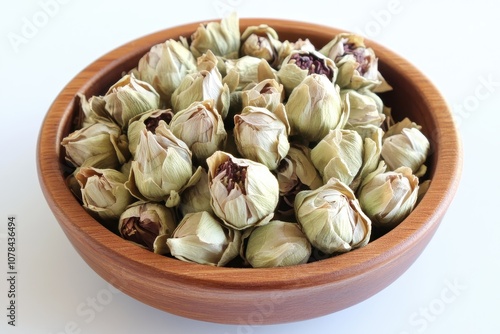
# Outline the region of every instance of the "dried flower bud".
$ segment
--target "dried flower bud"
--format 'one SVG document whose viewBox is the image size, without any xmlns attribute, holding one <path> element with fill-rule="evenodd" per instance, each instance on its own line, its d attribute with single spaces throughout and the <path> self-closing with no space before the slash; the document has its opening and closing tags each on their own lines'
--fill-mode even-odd
<svg viewBox="0 0 500 334">
<path fill-rule="evenodd" d="M 370 218 L 374 225 L 386 228 L 391 229 L 398 225 L 402 220 L 406 218 L 413 209 L 417 200 L 419 188 L 419 180 L 408 167 L 401 167 L 393 171 L 385 172 L 383 167 L 370 174 L 363 181 L 359 195 L 359 201 L 363 210 Z"/>
<path fill-rule="evenodd" d="M 259 107 L 265 108 L 269 110 L 275 110 L 276 107 L 284 101 L 284 89 L 282 85 L 278 83 L 275 79 L 266 79 L 251 87 L 246 89 L 241 93 L 242 105 L 243 108 L 248 106 Z"/>
<path fill-rule="evenodd" d="M 79 128 L 83 128 L 95 123 L 102 122 L 115 122 L 112 118 L 108 113 L 105 108 L 106 102 L 102 96 L 92 96 L 87 100 L 85 96 L 81 93 L 77 93 L 78 98 L 79 96 L 81 106 L 82 114 L 82 118 L 79 125 L 78 123 Z"/>
<path fill-rule="evenodd" d="M 399 134 L 395 134 L 387 137 L 383 140 L 381 155 L 387 164 L 390 170 L 395 170 L 400 167 L 405 166 L 411 168 L 412 171 L 418 175 L 425 173 L 425 167 L 423 167 L 430 149 L 430 144 L 428 140 L 418 128 L 403 128 Z M 418 171 L 423 168 L 420 172 Z"/>
<path fill-rule="evenodd" d="M 283 85 L 288 96 L 296 86 L 297 87 L 308 75 L 314 74 L 323 75 L 329 82 L 335 82 L 338 70 L 334 62 L 330 59 L 315 51 L 294 51 L 286 58 L 285 58 L 277 74 L 279 80 Z"/>
<path fill-rule="evenodd" d="M 365 47 L 363 36 L 347 33 L 342 33 L 334 37 L 329 43 L 319 50 L 320 53 L 334 60 L 339 69 L 339 73 L 336 82 L 343 88 L 347 88 L 358 89 L 364 87 L 368 87 L 375 92 L 384 92 L 392 89 L 387 83 L 378 70 L 378 59 L 372 49 Z"/>
<path fill-rule="evenodd" d="M 290 145 L 288 141 L 288 135 L 290 131 L 284 107 L 282 104 L 272 112 L 265 108 L 255 107 L 245 107 L 241 113 L 234 116 L 235 127 L 233 131 L 238 151 L 244 157 L 266 165 L 271 170 L 276 169 L 280 161 L 285 157 L 288 152 Z"/>
<path fill-rule="evenodd" d="M 347 185 L 351 184 L 362 166 L 363 162 L 363 141 L 360 135 L 355 130 L 343 130 L 337 129 L 332 131 L 319 142 L 311 151 L 311 160 L 322 176 L 325 183 L 331 178 L 336 178 Z"/>
<path fill-rule="evenodd" d="M 185 142 L 190 149 L 193 155 L 193 159 L 200 164 L 205 164 L 205 160 L 216 151 L 222 149 L 225 143 L 227 136 L 222 118 L 215 107 L 212 99 L 199 102 L 194 102 L 187 108 L 176 113 L 170 124 L 170 129 L 175 136 Z"/>
<path fill-rule="evenodd" d="M 346 111 L 342 106 L 339 92 L 333 83 L 324 76 L 317 74 L 311 74 L 301 83 L 296 87 L 290 95 L 286 105 L 286 110 L 290 124 L 292 134 L 296 134 L 301 136 L 306 140 L 315 142 L 319 141 L 328 134 L 330 130 L 343 127 L 348 117 Z"/>
<path fill-rule="evenodd" d="M 129 149 L 134 157 L 136 150 L 140 137 L 140 133 L 145 129 L 150 132 L 155 133 L 156 127 L 160 125 L 160 121 L 166 122 L 164 123 L 168 125 L 173 117 L 173 112 L 169 109 L 155 109 L 138 115 L 129 120 L 129 125 L 127 131 L 127 135 L 129 142 Z"/>
<path fill-rule="evenodd" d="M 140 139 L 132 165 L 129 179 L 125 185 L 134 196 L 140 199 L 152 201 L 163 201 L 172 196 L 178 196 L 178 193 L 189 180 L 192 175 L 192 168 L 191 153 L 186 144 L 173 135 L 171 131 L 164 124 L 157 127 L 154 134 L 144 129 L 140 134 Z"/>
<path fill-rule="evenodd" d="M 189 213 L 192 213 L 204 211 L 211 213 L 213 212 L 210 202 L 211 198 L 208 182 L 208 174 L 206 170 L 202 168 L 198 168 L 200 174 L 198 180 L 192 185 L 188 186 L 182 191 L 181 196 L 181 200 L 179 204 L 179 209 L 183 217 L 184 216 Z"/>
<path fill-rule="evenodd" d="M 218 220 L 209 213 L 204 212 L 191 213 L 186 215 L 179 224 L 173 233 L 172 237 L 167 240 L 167 244 L 170 251 L 173 256 L 180 260 L 202 264 L 216 266 L 224 266 L 238 255 L 241 244 L 241 233 L 221 225 Z"/>
<path fill-rule="evenodd" d="M 275 71 L 270 66 L 266 60 L 260 58 L 249 56 L 244 56 L 237 59 L 229 59 L 224 61 L 225 68 L 228 74 L 233 73 L 231 74 L 238 73 L 238 85 L 236 86 L 236 90 L 244 90 L 248 85 L 257 83 L 266 79 L 276 79 Z"/>
<path fill-rule="evenodd" d="M 332 177 L 326 184 L 315 190 L 308 190 L 300 192 L 296 197 L 295 202 L 296 217 L 304 232 L 311 244 L 322 252 L 326 254 L 340 253 L 349 251 L 353 249 L 365 246 L 368 242 L 371 234 L 371 221 L 363 212 L 360 207 L 359 203 L 351 189 L 346 185 Z"/>
<path fill-rule="evenodd" d="M 206 54 L 198 58 L 198 72 L 192 73 L 185 76 L 177 88 L 173 93 L 171 99 L 172 106 L 175 112 L 188 108 L 194 102 L 198 102 L 213 99 L 216 103 L 216 108 L 224 119 L 227 114 L 230 102 L 230 91 L 228 86 L 222 83 L 222 77 L 217 67 L 218 60 L 210 50 Z"/>
<path fill-rule="evenodd" d="M 357 191 L 359 186 L 366 176 L 376 170 L 379 164 L 381 154 L 382 144 L 383 130 L 379 127 L 372 125 L 368 125 L 356 128 L 356 132 L 358 132 L 363 140 L 363 162 L 358 174 L 355 178 L 349 185 L 353 191 Z"/>
<path fill-rule="evenodd" d="M 277 32 L 266 24 L 262 24 L 258 26 L 250 26 L 242 33 L 241 38 L 242 42 L 241 49 L 241 54 L 255 57 L 265 59 L 269 64 L 275 68 L 279 65 L 278 51 L 281 45 Z"/>
<path fill-rule="evenodd" d="M 121 236 L 125 239 L 142 246 L 158 254 L 168 254 L 169 250 L 166 246 L 166 241 L 175 229 L 177 224 L 173 210 L 161 204 L 152 202 L 136 202 L 127 208 L 120 216 L 118 228 Z"/>
<path fill-rule="evenodd" d="M 278 205 L 277 211 L 286 217 L 293 216 L 294 212 L 294 202 L 296 194 L 303 190 L 307 190 L 316 189 L 323 185 L 323 180 L 314 166 L 311 160 L 309 147 L 295 144 L 291 146 L 286 157 L 281 161 L 277 171 L 277 177 L 279 185 L 280 197 L 280 201 Z"/>
<path fill-rule="evenodd" d="M 200 25 L 191 37 L 191 42 L 190 49 L 193 55 L 197 58 L 203 54 L 210 50 L 217 56 L 233 59 L 238 58 L 240 46 L 240 40 L 239 19 L 235 12 L 226 17 L 219 22 L 211 22 Z"/>
<path fill-rule="evenodd" d="M 80 167 L 82 166 L 100 168 L 117 168 L 128 160 L 130 153 L 128 150 L 128 141 L 126 136 L 122 134 L 120 127 L 113 123 L 109 122 L 98 122 L 75 131 L 70 134 L 62 140 L 61 144 L 65 149 L 65 159 L 75 167 Z"/>
<path fill-rule="evenodd" d="M 281 267 L 302 264 L 307 262 L 311 254 L 311 245 L 297 223 L 292 223 L 277 220 L 273 220 L 264 226 L 257 227 L 250 233 L 246 250 L 246 260 L 254 267 Z"/>
<path fill-rule="evenodd" d="M 75 170 L 74 175 L 80 187 L 81 195 L 83 206 L 90 214 L 100 221 L 108 223 L 108 222 L 117 221 L 121 214 L 129 204 L 135 201 L 123 184 L 127 181 L 127 176 L 117 170 L 111 169 L 100 169 L 89 167 L 83 167 Z"/>
<path fill-rule="evenodd" d="M 315 46 L 311 43 L 309 39 L 301 40 L 303 39 L 299 39 L 295 42 L 291 42 L 287 40 L 283 41 L 279 47 L 278 51 L 278 55 L 277 70 L 283 64 L 285 59 L 290 56 L 294 52 L 298 51 L 313 52 L 317 52 Z"/>
<path fill-rule="evenodd" d="M 346 101 L 349 109 L 349 116 L 346 127 L 351 128 L 355 128 L 359 126 L 373 125 L 380 127 L 383 123 L 386 117 L 383 113 L 383 104 L 379 96 L 368 90 L 360 90 L 358 91 L 350 89 L 340 90 L 340 95 L 343 101 Z"/>
<path fill-rule="evenodd" d="M 265 165 L 246 159 L 240 159 L 221 151 L 217 151 L 207 159 L 209 183 L 211 198 L 211 205 L 215 214 L 228 226 L 238 230 L 266 224 L 271 220 L 279 199 L 279 189 L 277 179 Z"/>
<path fill-rule="evenodd" d="M 171 39 L 159 44 L 155 45 L 139 60 L 137 68 L 134 72 L 138 79 L 149 83 L 155 88 L 164 104 L 169 105 L 172 93 L 179 85 L 182 79 L 189 73 L 196 71 L 196 60 L 188 48 L 178 41 Z"/>
<path fill-rule="evenodd" d="M 103 98 L 106 103 L 105 107 L 110 116 L 123 128 L 126 128 L 130 119 L 137 115 L 152 109 L 158 109 L 160 106 L 160 99 L 158 94 L 151 85 L 143 81 L 137 80 L 132 73 L 132 75 L 126 75 L 111 87 Z"/>
</svg>

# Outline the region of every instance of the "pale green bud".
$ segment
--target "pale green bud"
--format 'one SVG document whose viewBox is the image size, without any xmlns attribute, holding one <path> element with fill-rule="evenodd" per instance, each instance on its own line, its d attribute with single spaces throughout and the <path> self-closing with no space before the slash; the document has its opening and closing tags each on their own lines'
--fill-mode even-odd
<svg viewBox="0 0 500 334">
<path fill-rule="evenodd" d="M 203 54 L 210 50 L 217 56 L 223 57 L 231 59 L 239 58 L 240 40 L 239 19 L 236 13 L 233 13 L 226 17 L 219 22 L 211 22 L 200 25 L 191 37 L 191 42 L 190 49 L 193 55 L 197 58 Z"/>
<path fill-rule="evenodd" d="M 343 127 L 348 117 L 346 110 L 342 107 L 340 95 L 337 88 L 326 76 L 318 74 L 311 74 L 304 79 L 292 92 L 286 104 L 286 110 L 291 128 L 292 134 L 300 135 L 306 140 L 315 142 L 319 141 L 328 134 L 330 130 Z"/>
<path fill-rule="evenodd" d="M 363 141 L 360 135 L 355 130 L 346 130 L 336 129 L 329 132 L 311 151 L 311 159 L 314 165 L 322 176 L 325 183 L 331 178 L 336 178 L 347 185 L 351 184 L 361 168 L 363 163 Z"/>
<path fill-rule="evenodd" d="M 238 255 L 241 244 L 241 232 L 225 227 L 215 218 L 209 212 L 200 212 L 187 214 L 182 220 L 174 231 L 172 235 L 167 241 L 167 245 L 172 255 L 179 260 L 214 266 L 224 266 Z"/>
<path fill-rule="evenodd" d="M 279 64 L 278 50 L 280 49 L 282 43 L 279 39 L 277 32 L 266 24 L 262 24 L 258 26 L 250 26 L 242 33 L 241 38 L 242 42 L 241 49 L 241 54 L 255 57 L 266 60 L 271 65 L 276 68 Z"/>
<path fill-rule="evenodd" d="M 133 75 L 126 75 L 111 87 L 103 98 L 106 103 L 105 108 L 109 114 L 122 128 L 126 128 L 130 119 L 137 115 L 152 109 L 158 109 L 160 106 L 160 97 L 153 87 L 149 83 L 138 80 Z"/>
<path fill-rule="evenodd" d="M 366 86 L 375 92 L 383 92 L 393 89 L 387 83 L 378 70 L 378 59 L 374 53 L 373 49 L 366 47 L 363 36 L 350 33 L 340 33 L 318 51 L 333 60 L 339 69 L 339 73 L 336 82 L 342 88 L 359 89 Z"/>
<path fill-rule="evenodd" d="M 348 103 L 349 115 L 346 127 L 349 128 L 355 128 L 359 126 L 373 125 L 379 127 L 382 125 L 386 117 L 383 113 L 383 103 L 377 95 L 368 90 L 362 90 L 358 91 L 350 89 L 340 91 L 341 98 Z"/>
<path fill-rule="evenodd" d="M 210 213 L 214 213 L 210 204 L 211 198 L 208 182 L 208 174 L 206 170 L 202 168 L 199 168 L 196 173 L 200 173 L 198 180 L 184 189 L 181 194 L 181 200 L 179 204 L 179 209 L 182 215 L 183 216 L 189 213 L 193 213 L 202 211 L 206 211 Z"/>
<path fill-rule="evenodd" d="M 248 85 L 257 83 L 266 79 L 276 79 L 277 77 L 274 71 L 266 60 L 260 58 L 249 56 L 244 56 L 237 59 L 229 59 L 224 61 L 225 68 L 228 74 L 238 73 L 238 85 L 236 86 L 236 90 L 244 90 Z"/>
<path fill-rule="evenodd" d="M 224 120 L 229 109 L 230 101 L 230 91 L 227 84 L 223 84 L 221 75 L 217 67 L 218 60 L 210 50 L 205 55 L 198 57 L 198 71 L 185 76 L 177 88 L 173 93 L 171 99 L 172 106 L 175 112 L 188 108 L 193 102 L 197 102 L 214 99 L 216 107 Z"/>
<path fill-rule="evenodd" d="M 277 73 L 278 78 L 280 83 L 282 83 L 288 96 L 307 76 L 313 74 L 324 75 L 330 82 L 334 83 L 337 76 L 338 70 L 333 60 L 324 56 L 320 53 L 315 51 L 292 51 L 292 53 L 286 57 Z"/>
<path fill-rule="evenodd" d="M 419 189 L 419 179 L 413 174 L 411 169 L 407 167 L 401 167 L 393 171 L 381 172 L 377 171 L 367 176 L 361 187 L 359 195 L 359 200 L 362 208 L 372 221 L 374 225 L 380 226 L 388 229 L 392 229 L 408 216 L 413 209 L 417 201 Z"/>
<path fill-rule="evenodd" d="M 276 107 L 284 101 L 284 89 L 282 85 L 278 83 L 275 79 L 266 79 L 245 90 L 241 92 L 242 108 L 249 106 L 265 108 L 272 111 L 276 109 Z"/>
<path fill-rule="evenodd" d="M 184 77 L 189 73 L 196 71 L 196 60 L 188 48 L 178 41 L 171 39 L 159 44 L 155 45 L 140 59 L 135 73 L 138 79 L 145 81 L 151 84 L 159 94 L 161 99 L 166 105 L 170 105 L 170 101 L 173 91 L 177 88 Z"/>
<path fill-rule="evenodd" d="M 173 117 L 173 112 L 169 109 L 155 109 L 138 115 L 129 120 L 129 125 L 127 131 L 127 135 L 129 142 L 129 149 L 133 156 L 135 155 L 136 149 L 140 139 L 140 133 L 145 129 L 150 132 L 154 133 L 156 128 L 160 123 L 161 120 L 168 125 Z"/>
<path fill-rule="evenodd" d="M 105 108 L 106 102 L 102 96 L 92 96 L 87 100 L 85 96 L 80 93 L 76 93 L 80 100 L 81 109 L 83 113 L 81 123 L 78 127 L 82 128 L 98 122 L 115 122 L 112 118 L 108 113 Z"/>
<path fill-rule="evenodd" d="M 410 168 L 415 173 L 420 174 L 419 171 L 424 165 L 430 150 L 430 143 L 424 134 L 417 128 L 403 128 L 400 133 L 389 136 L 384 139 L 381 152 L 381 156 L 385 161 L 390 170 L 395 170 L 400 167 L 405 166 Z"/>
<path fill-rule="evenodd" d="M 133 195 L 140 199 L 152 201 L 163 201 L 167 200 L 172 196 L 177 197 L 180 190 L 185 186 L 192 176 L 192 169 L 191 152 L 184 142 L 179 139 L 163 124 L 157 127 L 154 134 L 146 129 L 142 130 L 140 139 L 132 165 L 129 179 L 125 185 Z"/>
<path fill-rule="evenodd" d="M 299 225 L 295 223 L 285 222 L 277 220 L 273 220 L 264 226 L 257 227 L 250 233 L 246 250 L 246 258 L 252 267 L 258 268 L 267 267 L 280 267 L 289 266 L 307 263 L 311 253 L 311 245 L 304 234 L 301 230 Z"/>
<path fill-rule="evenodd" d="M 280 195 L 280 202 L 278 206 L 277 211 L 281 214 L 288 217 L 294 215 L 294 200 L 297 193 L 304 190 L 316 189 L 324 184 L 320 175 L 312 163 L 310 155 L 311 150 L 305 146 L 295 144 L 291 146 L 286 157 L 281 161 L 277 171 L 277 177 L 279 185 Z"/>
<path fill-rule="evenodd" d="M 295 199 L 295 205 L 296 217 L 303 231 L 312 245 L 321 251 L 326 254 L 341 253 L 349 251 L 353 249 L 365 246 L 369 241 L 371 233 L 371 221 L 361 209 L 359 203 L 351 189 L 346 185 L 332 177 L 326 184 L 315 190 L 307 190 L 299 192 Z"/>
<path fill-rule="evenodd" d="M 83 167 L 75 170 L 74 175 L 80 187 L 81 195 L 81 199 L 83 203 L 83 207 L 93 216 L 100 221 L 108 222 L 117 221 L 121 214 L 128 205 L 132 203 L 134 199 L 124 185 L 127 180 L 127 175 L 113 169 L 100 169 L 89 167 Z"/>
<path fill-rule="evenodd" d="M 187 108 L 176 113 L 173 118 L 170 124 L 170 129 L 175 136 L 185 142 L 190 149 L 193 155 L 193 159 L 199 163 L 204 165 L 206 159 L 216 151 L 223 148 L 227 137 L 223 121 L 214 104 L 214 100 L 206 100 L 199 102 L 194 102 Z"/>
<path fill-rule="evenodd" d="M 166 240 L 171 236 L 177 225 L 173 209 L 168 208 L 159 203 L 149 202 L 136 202 L 128 207 L 120 216 L 118 229 L 121 236 L 125 239 L 142 246 L 158 254 L 168 254 L 169 251 L 166 245 Z"/>
<path fill-rule="evenodd" d="M 281 104 L 272 112 L 265 108 L 257 107 L 245 107 L 241 113 L 234 116 L 235 127 L 233 131 L 237 148 L 241 155 L 246 158 L 259 162 L 265 165 L 271 170 L 277 169 L 279 163 L 286 155 L 290 147 L 288 140 L 289 131 L 290 131 L 284 106 Z"/>
<path fill-rule="evenodd" d="M 128 160 L 130 153 L 128 149 L 128 141 L 126 135 L 122 134 L 121 128 L 114 123 L 108 122 L 97 122 L 75 131 L 71 133 L 62 140 L 61 144 L 65 149 L 65 159 L 74 166 L 78 167 L 82 166 L 100 168 L 117 168 Z"/>
<path fill-rule="evenodd" d="M 211 205 L 215 214 L 228 226 L 238 230 L 242 230 L 254 226 L 264 225 L 271 220 L 279 198 L 279 186 L 276 178 L 265 165 L 256 162 L 248 159 L 240 159 L 221 151 L 217 151 L 207 159 L 209 183 L 211 198 Z"/>
</svg>

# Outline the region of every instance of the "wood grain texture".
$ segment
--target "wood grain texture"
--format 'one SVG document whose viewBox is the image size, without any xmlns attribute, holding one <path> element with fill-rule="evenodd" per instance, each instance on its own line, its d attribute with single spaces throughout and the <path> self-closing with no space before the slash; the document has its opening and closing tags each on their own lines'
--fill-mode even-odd
<svg viewBox="0 0 500 334">
<path fill-rule="evenodd" d="M 422 126 L 425 134 L 430 138 L 432 149 L 429 166 L 432 183 L 427 193 L 413 212 L 395 229 L 360 249 L 329 259 L 298 266 L 267 269 L 217 268 L 183 262 L 151 253 L 136 246 L 111 233 L 87 214 L 65 185 L 60 141 L 69 133 L 73 119 L 78 110 L 77 93 L 82 93 L 88 97 L 104 93 L 122 74 L 135 66 L 140 58 L 151 46 L 170 38 L 187 37 L 196 29 L 199 23 L 193 23 L 158 32 L 131 42 L 108 53 L 91 64 L 75 77 L 62 91 L 49 109 L 40 132 L 37 151 L 39 180 L 47 201 L 61 227 L 74 247 L 93 270 L 116 287 L 136 299 L 159 309 L 185 317 L 206 321 L 231 324 L 269 324 L 304 320 L 335 312 L 360 302 L 382 290 L 404 273 L 420 254 L 431 239 L 455 194 L 461 173 L 462 153 L 459 139 L 448 105 L 429 80 L 412 65 L 393 52 L 367 39 L 366 44 L 374 49 L 379 59 L 380 71 L 395 90 L 383 95 L 384 102 L 392 108 L 397 118 L 407 116 Z M 309 38 L 319 49 L 341 30 L 307 23 L 267 19 L 240 19 L 241 31 L 248 26 L 265 23 L 276 29 L 281 39 L 295 40 Z"/>
</svg>

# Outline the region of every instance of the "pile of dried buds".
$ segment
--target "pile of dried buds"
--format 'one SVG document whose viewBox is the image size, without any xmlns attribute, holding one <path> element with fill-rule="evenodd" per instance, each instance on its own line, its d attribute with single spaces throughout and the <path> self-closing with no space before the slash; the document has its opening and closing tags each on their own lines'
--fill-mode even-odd
<svg viewBox="0 0 500 334">
<path fill-rule="evenodd" d="M 141 58 L 136 67 L 127 73 L 102 96 L 81 97 L 81 115 L 78 127 L 62 141 L 66 161 L 74 168 L 66 181 L 86 210 L 101 223 L 124 238 L 154 252 L 186 261 L 217 266 L 275 267 L 300 264 L 343 253 L 366 245 L 370 240 L 373 228 L 388 231 L 400 223 L 413 209 L 430 181 L 423 181 L 430 144 L 418 125 L 408 119 L 395 123 L 378 94 L 392 89 L 378 71 L 376 56 L 359 35 L 344 33 L 332 37 L 330 42 L 318 49 L 308 40 L 281 41 L 273 28 L 265 24 L 249 27 L 241 34 L 238 17 L 234 14 L 217 22 L 202 24 L 189 36 L 155 45 Z"/>
</svg>

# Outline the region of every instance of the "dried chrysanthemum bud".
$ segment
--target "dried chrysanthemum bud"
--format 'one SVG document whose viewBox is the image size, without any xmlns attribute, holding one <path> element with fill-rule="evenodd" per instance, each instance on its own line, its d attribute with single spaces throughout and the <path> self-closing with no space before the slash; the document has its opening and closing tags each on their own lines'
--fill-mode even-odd
<svg viewBox="0 0 500 334">
<path fill-rule="evenodd" d="M 363 141 L 361 137 L 356 131 L 352 130 L 337 129 L 331 131 L 311 150 L 311 160 L 322 176 L 325 183 L 331 178 L 336 178 L 347 185 L 351 184 L 362 166 L 363 162 Z"/>
<path fill-rule="evenodd" d="M 300 135 L 306 140 L 315 142 L 319 141 L 328 134 L 330 130 L 343 127 L 348 117 L 346 111 L 342 106 L 339 92 L 333 83 L 323 75 L 315 74 L 311 74 L 302 81 L 293 91 L 290 95 L 286 105 L 286 110 L 291 128 L 292 134 Z"/>
<path fill-rule="evenodd" d="M 239 19 L 235 12 L 226 17 L 219 22 L 211 22 L 200 25 L 191 37 L 190 49 L 193 55 L 197 58 L 203 54 L 210 50 L 217 56 L 218 56 L 230 59 L 235 59 L 239 57 L 240 41 Z"/>
<path fill-rule="evenodd" d="M 130 119 L 137 115 L 152 109 L 158 109 L 160 106 L 160 99 L 158 94 L 152 86 L 146 82 L 138 80 L 133 75 L 126 75 L 111 87 L 103 98 L 106 103 L 105 108 L 109 114 L 122 128 L 126 128 Z"/>
<path fill-rule="evenodd" d="M 238 255 L 241 244 L 241 233 L 220 224 L 218 220 L 209 213 L 203 211 L 201 212 L 187 214 L 182 220 L 174 231 L 172 235 L 167 241 L 167 245 L 172 255 L 179 260 L 214 266 L 224 266 Z"/>
<path fill-rule="evenodd" d="M 309 39 L 301 40 L 303 39 L 298 39 L 295 43 L 287 40 L 283 41 L 279 47 L 278 54 L 277 69 L 279 69 L 284 62 L 284 60 L 294 52 L 299 51 L 312 52 L 316 52 L 315 46 L 311 43 Z"/>
<path fill-rule="evenodd" d="M 426 168 L 424 164 L 430 150 L 430 143 L 424 134 L 416 127 L 410 128 L 403 128 L 400 133 L 393 134 L 384 138 L 382 146 L 381 155 L 390 170 L 395 170 L 400 167 L 404 166 L 408 167 L 418 176 L 425 174 Z"/>
<path fill-rule="evenodd" d="M 185 109 L 190 106 L 193 102 L 198 102 L 213 99 L 217 110 L 224 119 L 227 114 L 230 102 L 230 91 L 228 86 L 222 83 L 222 77 L 217 67 L 218 60 L 210 50 L 205 54 L 198 58 L 198 71 L 185 76 L 177 88 L 173 93 L 171 99 L 172 106 L 175 112 Z"/>
<path fill-rule="evenodd" d="M 170 99 L 173 92 L 179 85 L 183 78 L 189 73 L 196 71 L 196 60 L 188 48 L 185 47 L 181 42 L 171 39 L 163 43 L 155 45 L 139 60 L 137 68 L 132 72 L 141 80 L 150 83 L 158 93 L 164 105 L 170 105 Z"/>
<path fill-rule="evenodd" d="M 254 226 L 264 225 L 271 220 L 279 199 L 279 189 L 277 179 L 265 165 L 246 159 L 240 159 L 221 151 L 217 151 L 207 159 L 209 183 L 211 198 L 211 205 L 215 214 L 228 226 L 238 230 L 242 230 Z"/>
<path fill-rule="evenodd" d="M 373 125 L 380 127 L 383 123 L 386 117 L 383 112 L 384 106 L 379 96 L 366 89 L 360 90 L 358 91 L 350 89 L 340 90 L 340 95 L 343 101 L 345 101 L 349 109 L 349 116 L 346 127 L 354 129 L 359 126 Z"/>
<path fill-rule="evenodd" d="M 215 107 L 212 99 L 199 102 L 194 102 L 185 109 L 176 113 L 170 124 L 170 129 L 175 136 L 185 142 L 190 149 L 193 155 L 193 159 L 200 164 L 205 164 L 205 160 L 216 151 L 222 149 L 225 143 L 227 136 L 222 118 Z"/>
<path fill-rule="evenodd" d="M 329 43 L 319 50 L 320 53 L 334 60 L 339 70 L 336 83 L 342 88 L 347 88 L 358 89 L 363 87 L 367 87 L 376 92 L 384 92 L 392 89 L 387 83 L 378 70 L 378 59 L 372 49 L 366 47 L 362 36 L 349 33 L 341 33 L 334 37 Z"/>
<path fill-rule="evenodd" d="M 290 94 L 294 88 L 298 86 L 308 75 L 314 74 L 323 75 L 329 82 L 335 82 L 338 70 L 334 62 L 330 59 L 315 51 L 294 51 L 286 58 L 285 58 L 277 74 L 278 79 L 283 85 L 287 94 Z"/>
<path fill-rule="evenodd" d="M 75 170 L 74 175 L 80 187 L 81 195 L 81 199 L 83 203 L 83 207 L 93 216 L 101 222 L 110 222 L 117 221 L 121 214 L 129 204 L 135 200 L 124 186 L 128 176 L 114 169 L 100 169 L 89 167 L 82 167 Z"/>
<path fill-rule="evenodd" d="M 288 141 L 288 136 L 290 131 L 284 106 L 281 104 L 272 112 L 265 108 L 257 107 L 245 107 L 241 113 L 234 116 L 235 127 L 233 131 L 237 148 L 241 155 L 246 158 L 259 162 L 265 165 L 271 170 L 276 169 L 280 161 L 285 157 L 288 152 L 290 145 Z"/>
<path fill-rule="evenodd" d="M 359 126 L 355 129 L 360 135 L 363 140 L 363 163 L 356 177 L 349 185 L 353 191 L 357 191 L 359 186 L 366 176 L 376 170 L 379 164 L 380 160 L 382 145 L 383 130 L 379 127 L 372 125 L 366 125 L 364 126 Z"/>
<path fill-rule="evenodd" d="M 295 144 L 291 146 L 286 157 L 282 159 L 277 170 L 277 177 L 279 185 L 280 197 L 280 201 L 278 205 L 277 211 L 284 216 L 292 216 L 294 213 L 294 202 L 296 194 L 303 190 L 307 190 L 316 189 L 323 185 L 323 180 L 314 166 L 311 160 L 309 147 Z"/>
<path fill-rule="evenodd" d="M 242 108 L 249 106 L 265 108 L 272 111 L 280 104 L 284 101 L 284 90 L 282 85 L 278 83 L 275 79 L 265 79 L 257 84 L 242 91 L 241 96 L 242 104 Z"/>
<path fill-rule="evenodd" d="M 280 49 L 282 43 L 279 39 L 277 32 L 266 24 L 262 24 L 258 26 L 250 26 L 242 33 L 241 38 L 242 42 L 241 47 L 241 54 L 255 57 L 265 59 L 272 67 L 276 68 L 279 64 L 278 50 Z"/>
<path fill-rule="evenodd" d="M 80 167 L 82 166 L 100 168 L 117 168 L 128 160 L 130 153 L 128 149 L 128 141 L 126 135 L 122 134 L 121 128 L 114 123 L 108 122 L 98 122 L 87 126 L 71 133 L 62 140 L 61 144 L 65 149 L 65 159 L 75 167 Z"/>
<path fill-rule="evenodd" d="M 139 142 L 134 159 L 132 163 L 129 179 L 125 185 L 134 196 L 140 199 L 152 201 L 163 201 L 172 196 L 178 196 L 178 192 L 186 185 L 192 175 L 192 166 L 191 153 L 186 144 L 172 134 L 170 130 L 166 128 L 165 124 L 161 125 L 156 128 L 155 134 L 145 129 L 141 132 Z"/>
<path fill-rule="evenodd" d="M 140 133 L 145 129 L 150 132 L 154 133 L 157 126 L 159 126 L 161 120 L 166 123 L 164 124 L 169 124 L 173 116 L 173 112 L 169 109 L 155 109 L 138 115 L 129 120 L 129 125 L 127 131 L 127 135 L 129 143 L 129 149 L 134 157 L 136 150 L 140 137 Z"/>
<path fill-rule="evenodd" d="M 168 254 L 169 250 L 166 246 L 166 240 L 171 236 L 177 225 L 174 211 L 159 203 L 149 202 L 136 202 L 128 207 L 120 216 L 118 229 L 121 236 L 125 239 L 142 246 L 158 254 Z"/>
<path fill-rule="evenodd" d="M 199 168 L 198 170 L 200 174 L 198 180 L 193 184 L 187 187 L 182 191 L 181 196 L 181 200 L 179 204 L 179 209 L 183 217 L 184 216 L 189 213 L 192 213 L 204 211 L 211 213 L 213 212 L 210 202 L 211 198 L 208 182 L 208 175 L 207 171 L 203 168 Z"/>
<path fill-rule="evenodd" d="M 106 102 L 102 96 L 92 96 L 87 101 L 86 96 L 80 93 L 77 93 L 78 98 L 79 96 L 81 107 L 82 113 L 82 117 L 79 126 L 81 128 L 85 127 L 98 122 L 115 122 L 106 110 L 105 107 Z"/>
<path fill-rule="evenodd" d="M 407 167 L 400 167 L 393 171 L 384 172 L 385 167 L 382 163 L 378 170 L 368 175 L 362 183 L 359 195 L 359 201 L 363 210 L 372 221 L 374 226 L 379 226 L 387 229 L 391 229 L 398 225 L 402 220 L 406 218 L 413 209 L 417 201 L 419 186 L 419 179 L 413 174 L 411 169 Z"/>
<path fill-rule="evenodd" d="M 249 56 L 244 56 L 237 59 L 229 59 L 224 61 L 224 64 L 226 72 L 233 75 L 236 73 L 238 74 L 238 85 L 236 86 L 236 90 L 244 90 L 248 85 L 255 84 L 266 79 L 276 79 L 275 69 L 274 71 L 266 60 L 260 58 Z"/>
<path fill-rule="evenodd" d="M 280 267 L 289 266 L 307 263 L 311 253 L 311 244 L 301 230 L 299 225 L 295 223 L 285 222 L 277 220 L 273 220 L 264 226 L 257 227 L 251 232 L 246 249 L 246 258 L 252 267 L 258 268 L 267 267 Z"/>
<path fill-rule="evenodd" d="M 349 251 L 353 249 L 365 246 L 368 242 L 371 234 L 371 221 L 360 208 L 359 203 L 351 189 L 346 185 L 332 177 L 326 184 L 315 190 L 305 190 L 296 195 L 295 204 L 296 217 L 304 232 L 311 244 L 322 252 L 326 254 L 340 253 Z"/>
</svg>

